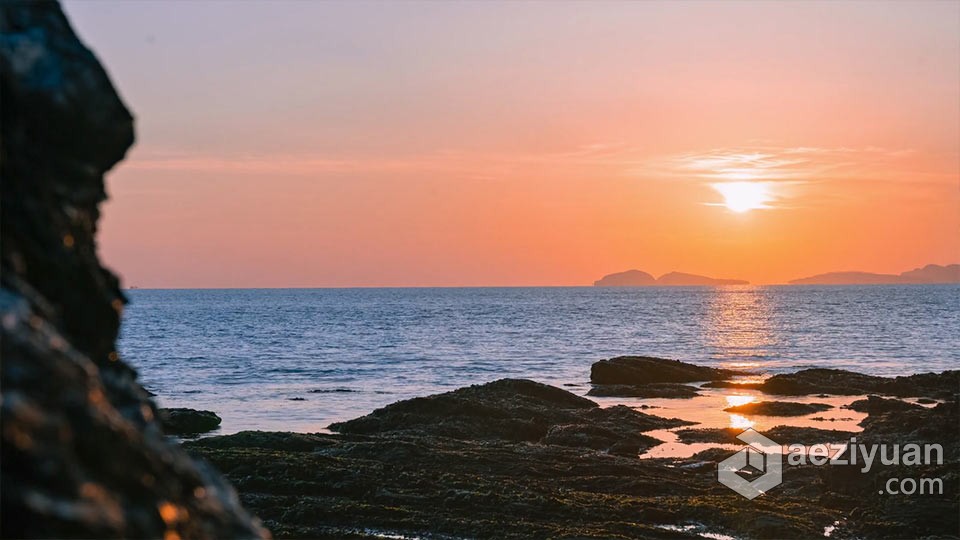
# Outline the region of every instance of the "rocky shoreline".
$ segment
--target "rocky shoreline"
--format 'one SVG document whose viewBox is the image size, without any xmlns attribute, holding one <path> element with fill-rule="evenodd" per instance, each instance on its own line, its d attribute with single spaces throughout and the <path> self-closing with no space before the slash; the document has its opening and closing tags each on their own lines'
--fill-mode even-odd
<svg viewBox="0 0 960 540">
<path fill-rule="evenodd" d="M 803 370 L 775 381 L 784 394 L 772 394 L 765 408 L 792 407 L 775 396 L 820 395 L 845 377 L 853 388 L 885 389 L 886 398 L 867 394 L 850 406 L 868 413 L 859 432 L 779 425 L 763 432 L 776 441 L 803 444 L 857 442 L 940 443 L 945 449 L 944 464 L 876 467 L 866 475 L 855 466 L 785 466 L 782 484 L 751 502 L 717 482 L 717 463 L 735 453 L 731 447 L 710 448 L 684 459 L 640 459 L 638 455 L 662 442 L 646 433 L 670 429 L 683 441 L 738 444 L 739 429 L 699 429 L 686 421 L 655 416 L 624 405 L 604 407 L 558 388 L 526 380 L 505 379 L 436 395 L 397 402 L 365 416 L 330 426 L 337 434 L 246 432 L 186 442 L 188 451 L 215 464 L 238 489 L 242 501 L 278 537 L 349 538 L 531 538 L 701 538 L 771 538 L 823 537 L 828 530 L 831 538 L 955 537 L 958 533 L 958 471 L 960 371 L 892 379 L 831 370 Z M 690 374 L 720 383 L 741 374 L 648 357 L 615 360 L 623 378 L 607 372 L 602 382 L 642 388 L 646 385 L 699 384 Z M 886 479 L 905 476 L 943 479 L 944 494 L 916 496 L 877 494 Z M 926 407 L 889 396 L 906 394 L 935 403 Z M 609 369 L 611 361 L 595 363 L 593 371 Z"/>
</svg>

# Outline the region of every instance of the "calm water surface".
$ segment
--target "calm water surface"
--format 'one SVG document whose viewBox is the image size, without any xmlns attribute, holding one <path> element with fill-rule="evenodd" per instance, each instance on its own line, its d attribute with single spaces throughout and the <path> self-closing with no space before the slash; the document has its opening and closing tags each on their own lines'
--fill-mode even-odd
<svg viewBox="0 0 960 540">
<path fill-rule="evenodd" d="M 587 389 L 591 362 L 625 353 L 661 356 L 702 364 L 753 369 L 769 374 L 811 367 L 837 367 L 885 376 L 951 369 L 960 367 L 960 285 L 935 286 L 776 286 L 645 288 L 487 288 L 198 290 L 132 290 L 121 333 L 120 352 L 140 371 L 145 387 L 157 393 L 162 406 L 185 406 L 217 411 L 224 419 L 221 434 L 248 429 L 319 431 L 334 421 L 356 417 L 394 401 L 505 377 L 522 377 L 556 385 L 577 384 L 567 388 L 582 395 Z"/>
</svg>

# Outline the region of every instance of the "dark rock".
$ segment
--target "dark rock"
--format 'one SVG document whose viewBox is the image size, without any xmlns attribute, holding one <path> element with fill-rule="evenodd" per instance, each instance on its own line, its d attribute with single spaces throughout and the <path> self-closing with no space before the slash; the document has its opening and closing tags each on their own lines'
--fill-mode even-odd
<svg viewBox="0 0 960 540">
<path fill-rule="evenodd" d="M 887 380 L 882 377 L 865 375 L 845 370 L 816 368 L 803 370 L 795 373 L 774 375 L 759 385 L 759 389 L 767 393 L 786 395 L 806 395 L 815 394 L 854 395 L 868 393 Z"/>
<path fill-rule="evenodd" d="M 740 383 L 728 381 L 709 381 L 701 385 L 702 388 L 728 388 L 748 390 L 757 390 L 761 389 L 762 385 L 761 383 Z"/>
<path fill-rule="evenodd" d="M 859 435 L 855 432 L 825 429 L 810 427 L 788 426 L 780 425 L 763 432 L 764 435 L 784 445 L 797 444 L 807 445 L 833 443 L 841 443 L 849 441 L 851 437 Z"/>
<path fill-rule="evenodd" d="M 643 445 L 632 442 L 625 434 L 642 432 L 654 424 L 670 425 L 673 421 L 641 415 L 624 406 L 602 409 L 562 391 L 527 381 L 506 380 L 426 398 L 426 402 L 403 402 L 358 420 L 364 433 L 332 435 L 248 432 L 187 443 L 191 450 L 212 460 L 240 487 L 244 502 L 258 512 L 279 535 L 328 538 L 351 537 L 358 529 L 394 535 L 493 538 L 696 538 L 717 533 L 738 538 L 820 537 L 826 525 L 843 524 L 833 535 L 844 538 L 901 538 L 912 528 L 920 537 L 950 536 L 956 529 L 956 461 L 923 471 L 928 477 L 943 477 L 950 493 L 898 511 L 901 501 L 875 494 L 878 477 L 838 467 L 790 466 L 776 490 L 745 505 L 743 498 L 716 482 L 716 463 L 732 455 L 728 448 L 710 448 L 687 460 L 636 459 Z M 901 438 L 938 436 L 956 445 L 956 409 L 895 410 L 879 415 L 859 437 Z M 782 444 L 844 443 L 854 433 L 779 425 L 763 433 Z M 735 443 L 741 429 L 722 430 L 689 429 L 677 431 L 681 440 Z M 546 425 L 544 436 L 536 441 L 509 439 L 515 432 L 504 421 L 527 417 L 532 425 Z M 443 419 L 442 410 L 453 410 L 458 438 L 446 437 Z M 482 406 L 499 422 L 491 424 L 469 411 Z M 470 428 L 482 436 L 469 436 Z"/>
<path fill-rule="evenodd" d="M 615 385 L 638 385 L 654 383 L 682 383 L 725 379 L 733 376 L 743 374 L 735 371 L 695 365 L 674 360 L 641 356 L 623 356 L 595 362 L 591 368 L 591 380 L 592 384 Z"/>
<path fill-rule="evenodd" d="M 933 404 L 937 403 L 937 400 L 929 398 L 921 397 L 923 398 L 919 398 L 915 401 L 919 404 Z"/>
<path fill-rule="evenodd" d="M 953 399 L 960 393 L 960 371 L 956 370 L 890 378 L 866 375 L 845 370 L 816 368 L 804 370 L 795 373 L 775 375 L 764 381 L 757 388 L 767 393 L 783 395 L 810 395 L 824 393 L 838 395 L 883 394 L 901 397 L 931 397 Z"/>
<path fill-rule="evenodd" d="M 847 441 L 857 433 L 852 432 L 805 427 L 787 426 L 777 426 L 761 433 L 775 441 L 785 445 L 794 444 L 803 444 L 807 445 Z M 678 430 L 676 434 L 681 442 L 689 443 L 744 444 L 736 437 L 745 430 L 735 428 L 697 428 Z"/>
<path fill-rule="evenodd" d="M 122 158 L 133 139 L 133 120 L 93 54 L 80 43 L 57 3 L 37 0 L 0 2 L 0 125 L 0 187 L 0 322 L 2 443 L 0 447 L 0 537 L 42 537 L 245 538 L 267 537 L 268 533 L 242 509 L 234 491 L 215 470 L 191 458 L 161 432 L 155 405 L 136 380 L 136 372 L 119 357 L 114 347 L 124 300 L 115 276 L 101 266 L 96 254 L 95 236 L 100 204 L 105 198 L 103 174 Z"/>
<path fill-rule="evenodd" d="M 558 388 L 523 379 L 503 379 L 482 385 L 476 385 L 437 395 L 401 401 L 375 411 L 369 415 L 346 422 L 331 424 L 330 429 L 341 433 L 414 437 L 439 436 L 467 440 L 494 440 L 539 442 L 606 450 L 618 441 L 648 448 L 660 442 L 639 433 L 678 426 L 686 423 L 645 414 L 625 406 L 600 408 L 596 403 Z"/>
<path fill-rule="evenodd" d="M 751 415 L 776 416 L 801 416 L 831 409 L 832 405 L 817 403 L 806 403 L 771 401 L 759 401 L 725 408 L 723 411 Z"/>
<path fill-rule="evenodd" d="M 735 438 L 745 430 L 734 428 L 689 428 L 675 431 L 681 443 L 707 443 L 730 444 L 743 444 L 741 440 Z"/>
<path fill-rule="evenodd" d="M 872 414 L 882 413 L 892 411 L 900 411 L 921 409 L 921 406 L 910 403 L 897 399 L 888 399 L 873 395 L 871 395 L 864 399 L 857 400 L 843 407 L 860 412 Z"/>
<path fill-rule="evenodd" d="M 674 398 L 681 399 L 692 398 L 700 395 L 695 388 L 684 384 L 668 383 L 654 383 L 642 385 L 594 385 L 586 395 L 600 397 L 626 397 L 649 398 Z"/>
<path fill-rule="evenodd" d="M 667 460 L 637 459 L 635 448 L 615 446 L 608 452 L 585 452 L 582 447 L 497 440 L 464 440 L 426 435 L 414 438 L 359 435 L 242 434 L 202 439 L 186 444 L 192 451 L 216 463 L 241 490 L 244 503 L 256 510 L 279 537 L 345 538 L 358 529 L 409 537 L 526 539 L 531 538 L 703 538 L 700 533 L 717 533 L 740 537 L 754 537 L 748 518 L 766 514 L 790 537 L 814 537 L 822 532 L 823 522 L 831 523 L 844 515 L 839 510 L 811 508 L 809 497 L 784 499 L 761 498 L 746 506 L 742 497 L 716 482 L 716 465 L 687 468 L 669 465 Z M 298 441 L 296 450 L 283 450 L 284 441 Z M 660 525 L 675 525 L 677 530 L 664 529 Z M 696 530 L 681 528 L 696 522 Z"/>
<path fill-rule="evenodd" d="M 218 428 L 221 422 L 221 418 L 213 412 L 186 408 L 164 408 L 158 410 L 158 417 L 163 429 L 167 434 L 176 435 L 194 435 L 211 431 Z"/>
</svg>

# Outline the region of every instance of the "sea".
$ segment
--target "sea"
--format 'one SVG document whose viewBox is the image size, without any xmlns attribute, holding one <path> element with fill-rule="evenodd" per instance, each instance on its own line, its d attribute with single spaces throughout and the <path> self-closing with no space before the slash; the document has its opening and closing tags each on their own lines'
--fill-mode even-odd
<svg viewBox="0 0 960 540">
<path fill-rule="evenodd" d="M 584 287 L 129 290 L 119 343 L 120 354 L 139 371 L 142 384 L 156 395 L 160 406 L 213 410 L 224 419 L 217 435 L 247 430 L 322 432 L 331 423 L 361 416 L 395 401 L 509 377 L 533 379 L 583 395 L 589 390 L 590 365 L 597 360 L 623 355 L 649 355 L 714 366 L 748 370 L 760 377 L 812 367 L 842 368 L 875 375 L 892 376 L 960 368 L 960 285 L 876 285 L 868 286 L 756 286 L 613 288 Z M 656 400 L 660 405 L 683 400 Z"/>
</svg>

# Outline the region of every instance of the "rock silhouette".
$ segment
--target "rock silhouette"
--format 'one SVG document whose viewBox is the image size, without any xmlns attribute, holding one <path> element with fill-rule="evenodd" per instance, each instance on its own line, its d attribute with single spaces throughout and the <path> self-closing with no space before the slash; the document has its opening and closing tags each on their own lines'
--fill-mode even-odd
<svg viewBox="0 0 960 540">
<path fill-rule="evenodd" d="M 655 279 L 651 274 L 638 270 L 628 270 L 628 271 L 610 274 L 594 282 L 594 286 L 607 287 L 652 286 L 706 286 L 729 285 L 741 285 L 748 284 L 748 281 L 733 279 L 719 279 L 693 274 L 678 272 L 670 272 Z"/>
<path fill-rule="evenodd" d="M 164 435 L 157 420 L 157 409 L 136 379 L 136 372 L 119 358 L 114 346 L 125 301 L 115 276 L 101 266 L 96 254 L 95 236 L 100 203 L 106 198 L 102 176 L 124 156 L 134 139 L 133 119 L 95 57 L 76 37 L 58 3 L 46 1 L 0 2 L 0 97 L 3 111 L 0 168 L 2 179 L 0 327 L 2 358 L 2 479 L 0 483 L 0 536 L 13 537 L 263 538 L 270 535 L 240 505 L 232 487 L 215 470 L 191 458 Z"/>
<path fill-rule="evenodd" d="M 831 272 L 793 280 L 788 283 L 793 284 L 818 284 L 829 285 L 852 284 L 925 284 L 960 283 L 960 264 L 952 264 L 944 266 L 933 264 L 929 264 L 924 267 L 896 274 L 881 274 L 865 272 Z"/>
</svg>

